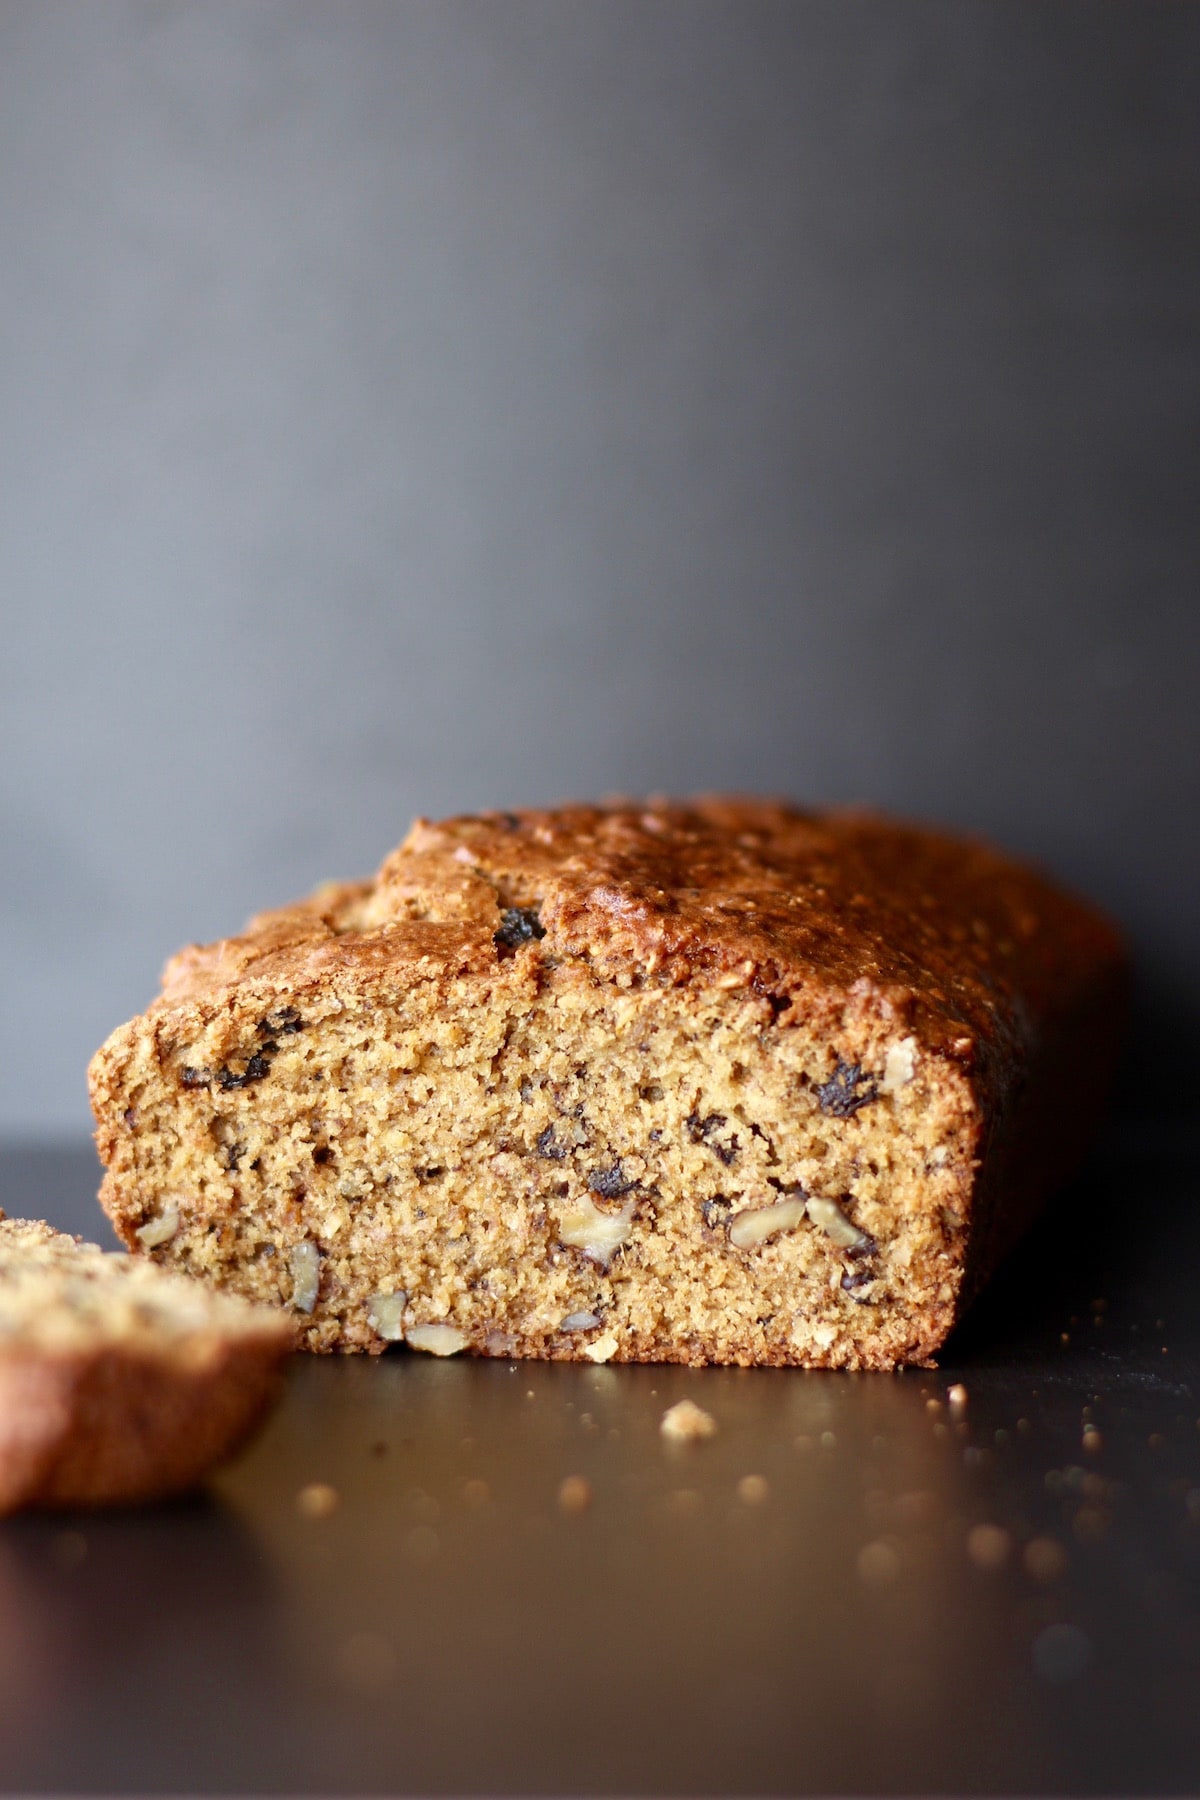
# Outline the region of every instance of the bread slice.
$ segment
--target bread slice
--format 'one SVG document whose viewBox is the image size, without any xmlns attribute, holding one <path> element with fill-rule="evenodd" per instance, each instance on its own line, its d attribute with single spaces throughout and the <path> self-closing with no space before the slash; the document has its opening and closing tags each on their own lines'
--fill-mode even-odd
<svg viewBox="0 0 1200 1800">
<path fill-rule="evenodd" d="M 259 916 L 241 937 L 182 952 L 167 968 L 162 997 L 104 1044 L 90 1070 L 106 1210 L 127 1246 L 249 1296 L 294 1308 L 309 1348 L 381 1350 L 401 1338 L 419 1349 L 510 1356 L 885 1368 L 928 1360 L 1038 1204 L 1078 1161 L 1111 1072 L 1122 1009 L 1125 964 L 1115 931 L 1089 908 L 991 850 L 866 815 L 811 815 L 765 801 L 707 800 L 688 805 L 579 807 L 418 823 L 372 882 L 326 888 L 295 907 Z"/>
<path fill-rule="evenodd" d="M 8 1220 L 0 1212 L 0 1514 L 29 1506 L 78 1507 L 147 1500 L 182 1492 L 240 1447 L 257 1425 L 279 1389 L 284 1359 L 295 1339 L 288 1315 L 223 1295 L 147 1263 L 79 1242 L 38 1221 Z"/>
</svg>

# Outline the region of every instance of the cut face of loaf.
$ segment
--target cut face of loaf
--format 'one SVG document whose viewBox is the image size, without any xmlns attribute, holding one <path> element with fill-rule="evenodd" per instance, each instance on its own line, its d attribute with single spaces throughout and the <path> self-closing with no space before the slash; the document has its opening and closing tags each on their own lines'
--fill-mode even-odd
<svg viewBox="0 0 1200 1800">
<path fill-rule="evenodd" d="M 438 1353 L 885 1368 L 929 1360 L 994 1262 L 1080 1154 L 1110 1071 L 1121 1009 L 1122 955 L 1113 931 L 1089 909 L 989 851 L 865 816 L 813 816 L 754 802 L 708 801 L 688 807 L 584 808 L 419 824 L 371 884 L 323 890 L 298 908 L 261 917 L 242 938 L 180 955 L 151 1011 L 115 1033 L 91 1065 L 106 1209 L 128 1247 L 297 1314 L 308 1347 L 380 1350 L 397 1341 Z"/>
</svg>

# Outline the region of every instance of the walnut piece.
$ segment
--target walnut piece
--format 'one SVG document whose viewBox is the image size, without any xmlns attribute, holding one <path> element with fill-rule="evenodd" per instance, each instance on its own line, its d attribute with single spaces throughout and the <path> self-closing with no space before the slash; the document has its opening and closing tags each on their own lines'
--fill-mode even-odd
<svg viewBox="0 0 1200 1800">
<path fill-rule="evenodd" d="M 864 1252 L 873 1246 L 873 1240 L 848 1219 L 837 1202 L 827 1198 L 811 1197 L 807 1200 L 807 1211 L 809 1218 L 825 1232 L 840 1248 Z"/>
<path fill-rule="evenodd" d="M 467 1348 L 469 1340 L 465 1333 L 455 1326 L 447 1323 L 430 1322 L 411 1326 L 404 1334 L 405 1341 L 412 1349 L 441 1357 L 452 1356 Z"/>
<path fill-rule="evenodd" d="M 587 1196 L 572 1200 L 559 1223 L 559 1241 L 582 1252 L 601 1267 L 607 1269 L 615 1253 L 630 1237 L 635 1203 L 629 1202 L 616 1213 L 600 1210 Z"/>
<path fill-rule="evenodd" d="M 768 1241 L 780 1233 L 793 1229 L 801 1223 L 805 1216 L 805 1200 L 794 1197 L 770 1205 L 745 1210 L 734 1216 L 729 1227 L 729 1241 L 738 1249 L 753 1249 Z"/>
<path fill-rule="evenodd" d="M 144 1249 L 152 1249 L 171 1241 L 178 1233 L 180 1222 L 179 1207 L 173 1202 L 168 1202 L 157 1217 L 151 1219 L 135 1231 L 137 1238 Z"/>
<path fill-rule="evenodd" d="M 309 1315 L 314 1311 L 319 1292 L 320 1278 L 320 1254 L 316 1244 L 307 1239 L 292 1247 L 289 1258 L 289 1265 L 292 1278 L 292 1305 L 295 1310 Z"/>
<path fill-rule="evenodd" d="M 915 1073 L 916 1051 L 916 1039 L 909 1036 L 888 1047 L 883 1078 L 879 1085 L 879 1093 L 892 1094 L 912 1081 Z"/>
<path fill-rule="evenodd" d="M 400 1341 L 404 1337 L 403 1316 L 407 1301 L 407 1294 L 403 1289 L 394 1292 L 374 1295 L 368 1303 L 367 1312 L 368 1322 L 378 1335 L 390 1342 Z"/>
</svg>

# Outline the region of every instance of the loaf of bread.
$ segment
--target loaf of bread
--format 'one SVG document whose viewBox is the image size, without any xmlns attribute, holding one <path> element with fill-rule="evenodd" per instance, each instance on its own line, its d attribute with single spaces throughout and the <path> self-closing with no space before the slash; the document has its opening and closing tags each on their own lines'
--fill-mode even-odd
<svg viewBox="0 0 1200 1800">
<path fill-rule="evenodd" d="M 286 1314 L 218 1293 L 140 1260 L 110 1253 L 57 1232 L 40 1221 L 7 1220 L 0 1212 L 0 1514 L 26 1507 L 81 1507 L 156 1499 L 184 1491 L 245 1443 L 279 1390 L 284 1360 L 294 1341 L 294 1326 Z"/>
<path fill-rule="evenodd" d="M 806 814 L 776 803 L 709 799 L 686 805 L 612 805 L 418 822 L 372 882 L 324 888 L 299 905 L 258 916 L 242 936 L 177 955 L 150 1011 L 113 1033 L 90 1067 L 106 1210 L 128 1248 L 297 1314 L 308 1348 L 380 1350 L 397 1340 L 433 1353 L 870 1368 L 929 1363 L 965 1306 L 1046 1195 L 1077 1165 L 1110 1077 L 1122 1010 L 1125 962 L 1109 923 L 1040 877 L 983 847 L 863 814 Z"/>
</svg>

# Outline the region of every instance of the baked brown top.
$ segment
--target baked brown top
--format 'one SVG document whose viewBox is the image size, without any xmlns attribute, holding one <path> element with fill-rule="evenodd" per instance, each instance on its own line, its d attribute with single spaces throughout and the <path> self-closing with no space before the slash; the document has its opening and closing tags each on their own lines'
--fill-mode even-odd
<svg viewBox="0 0 1200 1800">
<path fill-rule="evenodd" d="M 258 916 L 242 937 L 183 952 L 168 965 L 160 1006 L 215 999 L 245 977 L 266 994 L 369 984 L 390 970 L 403 980 L 450 965 L 483 973 L 504 956 L 531 948 L 542 958 L 577 959 L 616 980 L 743 987 L 762 996 L 782 1025 L 792 1012 L 857 1009 L 901 1023 L 928 1052 L 951 1057 L 983 1078 L 1033 1049 L 1043 1017 L 1070 1004 L 1079 989 L 1113 977 L 1124 961 L 1120 939 L 1108 920 L 1037 873 L 982 844 L 861 812 L 806 813 L 782 803 L 716 796 L 687 803 L 620 803 L 418 821 L 372 882 L 327 887 L 296 906 Z"/>
</svg>

